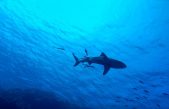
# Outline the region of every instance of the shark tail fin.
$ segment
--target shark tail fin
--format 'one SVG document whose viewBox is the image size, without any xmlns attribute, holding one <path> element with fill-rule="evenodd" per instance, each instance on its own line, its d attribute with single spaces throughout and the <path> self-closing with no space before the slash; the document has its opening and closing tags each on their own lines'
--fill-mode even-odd
<svg viewBox="0 0 169 109">
<path fill-rule="evenodd" d="M 78 58 L 76 57 L 74 53 L 72 53 L 73 56 L 76 62 L 75 62 L 74 66 L 76 66 L 80 63 Z"/>
</svg>

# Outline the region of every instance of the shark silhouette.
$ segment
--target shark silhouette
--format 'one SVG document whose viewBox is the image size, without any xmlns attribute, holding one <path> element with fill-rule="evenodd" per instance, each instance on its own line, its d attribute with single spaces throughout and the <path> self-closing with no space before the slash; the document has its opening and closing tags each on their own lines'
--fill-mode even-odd
<svg viewBox="0 0 169 109">
<path fill-rule="evenodd" d="M 92 63 L 103 65 L 104 67 L 103 75 L 107 74 L 110 69 L 110 68 L 121 69 L 128 67 L 126 66 L 127 65 L 122 62 L 118 60 L 112 59 L 105 55 L 106 54 L 102 52 L 100 56 L 96 57 L 91 57 L 85 56 L 84 58 L 80 58 L 80 59 L 76 57 L 74 53 L 72 53 L 73 56 L 76 62 L 75 61 L 74 67 L 80 64 L 81 63 L 87 62 L 90 66 Z"/>
</svg>

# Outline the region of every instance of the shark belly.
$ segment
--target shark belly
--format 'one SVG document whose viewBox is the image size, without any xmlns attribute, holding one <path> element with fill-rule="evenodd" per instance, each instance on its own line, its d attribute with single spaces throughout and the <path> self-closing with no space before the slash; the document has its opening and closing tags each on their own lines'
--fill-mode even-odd
<svg viewBox="0 0 169 109">
<path fill-rule="evenodd" d="M 94 57 L 90 59 L 91 64 L 92 63 L 104 65 L 107 64 L 104 62 L 106 61 L 99 57 Z"/>
</svg>

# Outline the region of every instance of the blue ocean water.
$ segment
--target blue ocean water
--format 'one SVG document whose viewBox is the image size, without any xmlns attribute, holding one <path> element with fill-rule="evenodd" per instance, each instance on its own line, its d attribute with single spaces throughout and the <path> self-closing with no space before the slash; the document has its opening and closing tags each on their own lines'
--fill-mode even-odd
<svg viewBox="0 0 169 109">
<path fill-rule="evenodd" d="M 169 34 L 169 1 L 167 0 L 106 0 L 61 0 L 0 0 L 0 109 L 144 109 L 169 109 Z M 73 67 L 75 61 L 72 55 L 74 52 L 78 58 L 85 56 L 85 48 L 90 56 L 98 56 L 103 52 L 109 57 L 122 61 L 128 66 L 124 69 L 111 69 L 107 74 L 103 76 L 103 65 L 91 64 L 95 68 L 89 67 L 85 68 L 83 64 Z"/>
</svg>

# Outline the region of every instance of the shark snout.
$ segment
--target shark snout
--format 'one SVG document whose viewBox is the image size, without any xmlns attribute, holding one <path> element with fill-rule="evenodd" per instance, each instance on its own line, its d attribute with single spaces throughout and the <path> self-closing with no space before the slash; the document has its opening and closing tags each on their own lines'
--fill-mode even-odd
<svg viewBox="0 0 169 109">
<path fill-rule="evenodd" d="M 118 61 L 116 63 L 112 63 L 114 64 L 110 67 L 115 68 L 117 68 L 122 69 L 127 67 L 127 65 L 122 62 Z"/>
<path fill-rule="evenodd" d="M 122 63 L 121 64 L 121 68 L 126 68 L 128 66 L 126 64 Z"/>
</svg>

